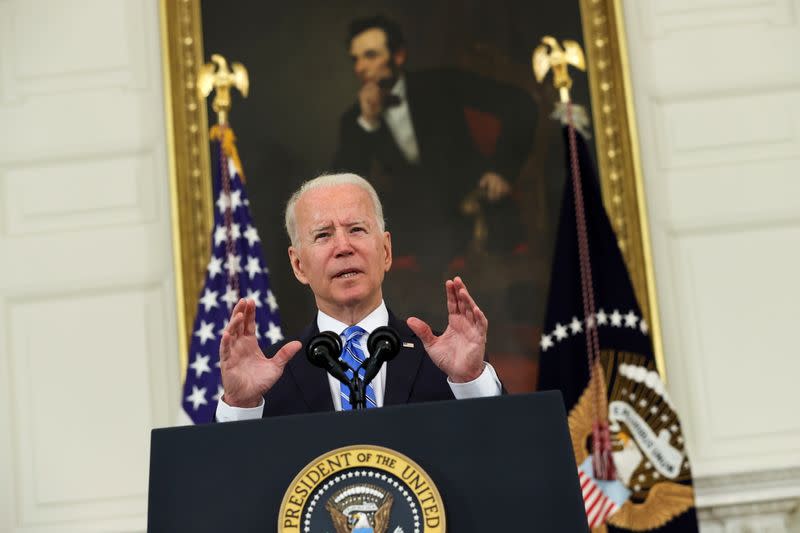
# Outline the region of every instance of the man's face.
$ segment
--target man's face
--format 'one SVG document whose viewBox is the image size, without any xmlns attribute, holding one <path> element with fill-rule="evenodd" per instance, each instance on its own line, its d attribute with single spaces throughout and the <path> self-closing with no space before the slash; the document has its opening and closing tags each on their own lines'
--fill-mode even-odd
<svg viewBox="0 0 800 533">
<path fill-rule="evenodd" d="M 380 232 L 371 200 L 367 192 L 357 185 L 346 184 L 310 190 L 303 194 L 295 206 L 295 219 L 298 237 L 297 247 L 293 246 L 289 248 L 290 261 L 295 275 L 301 283 L 310 285 L 320 310 L 344 322 L 357 321 L 377 307 L 382 299 L 381 287 L 385 274 L 391 266 L 391 242 L 389 232 Z"/>
<path fill-rule="evenodd" d="M 393 80 L 398 76 L 399 70 L 405 60 L 405 50 L 399 50 L 392 54 L 387 45 L 386 34 L 382 29 L 371 28 L 357 35 L 351 40 L 350 53 L 354 66 L 354 72 L 362 85 L 369 82 L 377 82 L 381 80 Z"/>
</svg>

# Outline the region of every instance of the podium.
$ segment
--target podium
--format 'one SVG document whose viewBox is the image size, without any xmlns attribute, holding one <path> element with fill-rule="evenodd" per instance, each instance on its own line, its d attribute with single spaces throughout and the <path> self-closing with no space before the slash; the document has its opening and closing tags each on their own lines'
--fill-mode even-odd
<svg viewBox="0 0 800 533">
<path fill-rule="evenodd" d="M 366 410 L 276 417 L 258 420 L 152 430 L 148 514 L 148 532 L 278 532 L 282 501 L 300 472 L 316 459 L 336 449 L 354 446 L 380 446 L 406 456 L 427 474 L 440 494 L 446 530 L 454 533 L 520 531 L 542 533 L 589 532 L 563 402 L 557 391 L 512 396 L 415 404 Z M 386 533 L 413 533 L 414 529 L 391 525 Z M 413 508 L 424 519 L 423 504 Z M 411 483 L 404 472 L 395 476 Z M 406 503 L 402 496 L 394 504 Z M 418 531 L 426 531 L 423 520 Z M 325 513 L 319 501 L 320 516 Z"/>
</svg>

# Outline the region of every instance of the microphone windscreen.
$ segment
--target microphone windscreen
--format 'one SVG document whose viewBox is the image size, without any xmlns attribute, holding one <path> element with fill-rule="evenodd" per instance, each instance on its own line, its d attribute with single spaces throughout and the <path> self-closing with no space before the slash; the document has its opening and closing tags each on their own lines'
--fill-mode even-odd
<svg viewBox="0 0 800 533">
<path fill-rule="evenodd" d="M 381 345 L 386 349 L 383 354 L 383 360 L 387 361 L 393 358 L 398 353 L 400 346 L 400 339 L 398 334 L 391 328 L 387 326 L 383 326 L 374 330 L 370 335 L 367 342 L 367 347 L 371 355 L 375 354 Z"/>
<path fill-rule="evenodd" d="M 314 365 L 318 367 L 327 369 L 330 365 L 330 359 L 338 359 L 342 349 L 341 338 L 336 333 L 329 331 L 324 331 L 314 336 L 307 345 L 306 350 L 306 354 L 309 361 Z"/>
</svg>

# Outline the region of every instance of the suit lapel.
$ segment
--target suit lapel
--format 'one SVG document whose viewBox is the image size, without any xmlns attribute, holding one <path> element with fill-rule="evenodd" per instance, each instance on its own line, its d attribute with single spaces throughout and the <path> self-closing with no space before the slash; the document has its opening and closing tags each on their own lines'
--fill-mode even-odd
<svg viewBox="0 0 800 533">
<path fill-rule="evenodd" d="M 313 336 L 319 333 L 316 317 L 309 326 L 304 330 L 299 339 L 303 345 L 301 352 L 294 357 L 287 366 L 298 387 L 301 396 L 311 412 L 330 411 L 334 410 L 330 387 L 326 371 L 311 364 L 305 354 L 306 347 Z"/>
<path fill-rule="evenodd" d="M 414 382 L 418 373 L 423 357 L 428 357 L 419 338 L 414 335 L 405 323 L 397 319 L 393 313 L 389 310 L 389 326 L 396 330 L 401 339 L 401 346 L 398 355 L 387 364 L 386 387 L 384 393 L 384 405 L 395 405 L 408 403 Z"/>
</svg>

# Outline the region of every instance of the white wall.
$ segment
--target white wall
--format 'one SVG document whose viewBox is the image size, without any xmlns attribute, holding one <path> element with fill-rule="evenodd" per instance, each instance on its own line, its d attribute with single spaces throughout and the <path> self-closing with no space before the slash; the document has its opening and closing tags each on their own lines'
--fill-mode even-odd
<svg viewBox="0 0 800 533">
<path fill-rule="evenodd" d="M 176 417 L 178 405 L 177 345 L 158 13 L 157 1 L 121 0 L 0 0 L 0 297 L 0 532 L 143 531 L 145 527 L 150 427 L 169 425 Z"/>
<path fill-rule="evenodd" d="M 669 389 L 681 411 L 706 531 L 786 531 L 786 516 L 797 509 L 800 498 L 800 388 L 797 384 L 800 373 L 800 305 L 800 43 L 800 0 L 625 0 L 624 9 L 664 338 Z"/>
</svg>

